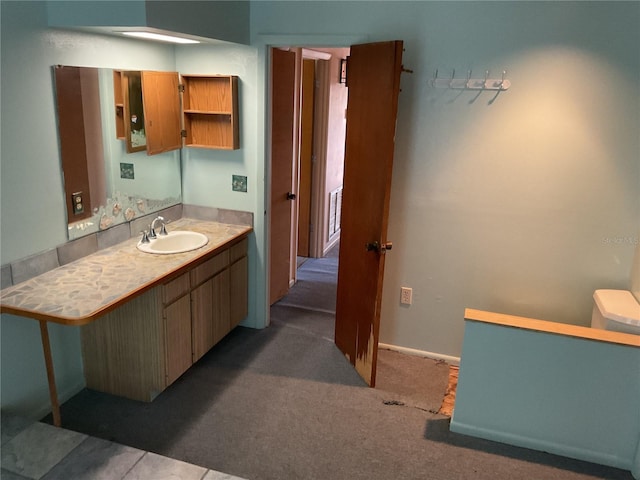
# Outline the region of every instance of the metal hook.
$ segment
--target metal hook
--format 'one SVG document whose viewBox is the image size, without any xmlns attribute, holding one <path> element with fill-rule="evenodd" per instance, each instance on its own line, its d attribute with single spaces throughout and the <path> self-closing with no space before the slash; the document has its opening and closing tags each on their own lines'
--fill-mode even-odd
<svg viewBox="0 0 640 480">
<path fill-rule="evenodd" d="M 502 78 L 500 83 L 499 86 L 502 90 L 505 79 L 506 74 L 506 70 L 503 70 L 502 74 Z"/>
<path fill-rule="evenodd" d="M 467 78 L 465 86 L 466 88 L 470 88 L 471 77 L 472 71 L 473 70 L 469 69 L 467 74 Z"/>
<path fill-rule="evenodd" d="M 483 84 L 483 88 L 486 87 L 488 79 L 489 74 L 489 70 L 486 70 L 485 74 L 485 78 Z"/>
<path fill-rule="evenodd" d="M 453 69 L 451 78 L 449 83 L 449 87 L 452 87 L 453 86 L 453 82 L 455 77 L 455 69 Z"/>
</svg>

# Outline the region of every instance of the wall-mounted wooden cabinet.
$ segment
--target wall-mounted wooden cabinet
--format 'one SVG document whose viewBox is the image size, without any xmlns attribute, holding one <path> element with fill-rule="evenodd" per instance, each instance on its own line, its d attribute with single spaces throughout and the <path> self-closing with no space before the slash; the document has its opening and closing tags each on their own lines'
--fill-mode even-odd
<svg viewBox="0 0 640 480">
<path fill-rule="evenodd" d="M 239 134 L 237 112 L 237 86 L 238 82 L 236 76 L 206 76 L 182 75 L 183 97 L 184 129 L 186 133 L 185 145 L 190 147 L 205 148 L 235 149 L 239 148 Z"/>
<path fill-rule="evenodd" d="M 204 261 L 185 273 L 135 298 L 96 321 L 81 327 L 82 348 L 87 388 L 142 401 L 151 401 L 177 379 L 246 317 L 248 293 L 247 248 L 249 242 L 245 239 Z"/>
<path fill-rule="evenodd" d="M 151 155 L 185 147 L 217 149 L 239 149 L 238 94 L 238 76 L 212 75 L 180 75 L 176 72 L 162 72 L 144 71 L 140 72 L 116 71 L 114 75 L 114 96 L 116 104 L 116 135 L 127 142 L 127 152 L 145 150 Z M 138 97 L 144 109 L 141 113 L 138 107 Z M 138 94 L 136 89 L 140 85 Z"/>
</svg>

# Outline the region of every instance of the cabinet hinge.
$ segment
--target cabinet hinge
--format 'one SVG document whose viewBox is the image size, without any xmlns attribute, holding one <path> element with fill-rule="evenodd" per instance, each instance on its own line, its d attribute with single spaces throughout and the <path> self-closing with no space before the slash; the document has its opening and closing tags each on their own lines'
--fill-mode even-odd
<svg viewBox="0 0 640 480">
<path fill-rule="evenodd" d="M 178 86 L 178 90 L 181 94 L 182 93 L 185 91 L 185 85 L 183 84 L 179 84 Z"/>
<path fill-rule="evenodd" d="M 187 136 L 187 131 L 183 129 L 180 133 L 181 137 L 182 138 L 186 138 Z"/>
</svg>

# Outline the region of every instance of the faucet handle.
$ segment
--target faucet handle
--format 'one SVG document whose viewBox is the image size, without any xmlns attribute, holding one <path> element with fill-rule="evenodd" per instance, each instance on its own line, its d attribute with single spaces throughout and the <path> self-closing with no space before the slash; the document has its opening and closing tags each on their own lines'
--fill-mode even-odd
<svg viewBox="0 0 640 480">
<path fill-rule="evenodd" d="M 162 223 L 160 234 L 161 235 L 168 235 L 168 233 L 166 229 L 166 224 L 164 223 Z"/>
<path fill-rule="evenodd" d="M 146 231 L 141 231 L 142 237 L 141 242 L 142 244 L 149 243 L 150 243 L 150 241 L 148 235 Z"/>
</svg>

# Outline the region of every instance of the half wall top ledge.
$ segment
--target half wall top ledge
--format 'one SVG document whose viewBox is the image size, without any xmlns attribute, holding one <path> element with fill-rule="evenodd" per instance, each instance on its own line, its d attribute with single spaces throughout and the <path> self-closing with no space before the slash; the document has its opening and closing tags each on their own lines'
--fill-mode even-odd
<svg viewBox="0 0 640 480">
<path fill-rule="evenodd" d="M 151 31 L 164 30 L 207 39 L 246 44 L 250 43 L 249 18 L 250 1 L 246 0 L 222 1 L 206 1 L 174 0 L 160 1 L 138 0 L 100 0 L 96 1 L 86 0 L 47 0 L 47 20 L 50 27 L 94 30 L 112 34 L 116 32 L 133 28 L 143 28 Z"/>
</svg>

